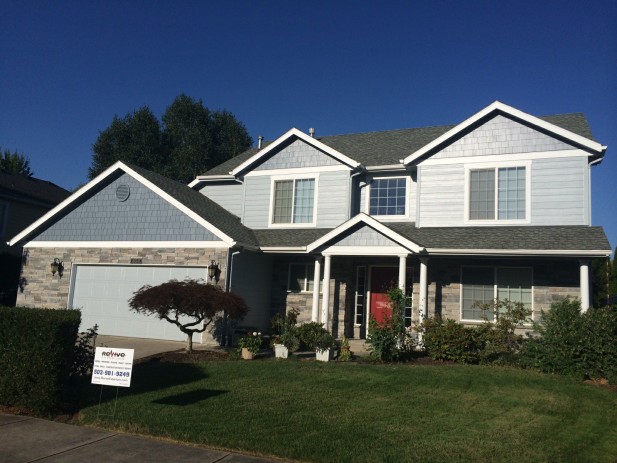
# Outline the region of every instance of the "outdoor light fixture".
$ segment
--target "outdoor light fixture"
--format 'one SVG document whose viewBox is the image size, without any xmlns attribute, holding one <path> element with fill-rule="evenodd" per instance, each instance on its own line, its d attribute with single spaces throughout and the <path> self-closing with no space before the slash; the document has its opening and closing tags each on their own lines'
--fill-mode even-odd
<svg viewBox="0 0 617 463">
<path fill-rule="evenodd" d="M 51 264 L 51 272 L 53 277 L 57 272 L 60 278 L 61 278 L 63 274 L 64 266 L 63 262 L 58 259 L 59 258 L 54 258 L 53 262 Z"/>
<path fill-rule="evenodd" d="M 210 280 L 214 279 L 218 282 L 220 273 L 219 264 L 214 260 L 213 259 L 208 267 L 208 275 L 210 279 Z"/>
</svg>

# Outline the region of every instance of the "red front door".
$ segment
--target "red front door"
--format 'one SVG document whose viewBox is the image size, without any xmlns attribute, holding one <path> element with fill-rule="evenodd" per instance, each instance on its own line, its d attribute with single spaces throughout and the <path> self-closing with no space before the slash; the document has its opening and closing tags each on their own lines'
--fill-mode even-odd
<svg viewBox="0 0 617 463">
<path fill-rule="evenodd" d="M 370 314 L 379 324 L 383 323 L 385 319 L 391 317 L 391 311 L 390 302 L 388 298 L 387 291 L 392 287 L 397 285 L 398 277 L 398 268 L 394 267 L 373 267 L 371 270 L 371 283 L 370 288 L 371 292 L 370 301 Z"/>
</svg>

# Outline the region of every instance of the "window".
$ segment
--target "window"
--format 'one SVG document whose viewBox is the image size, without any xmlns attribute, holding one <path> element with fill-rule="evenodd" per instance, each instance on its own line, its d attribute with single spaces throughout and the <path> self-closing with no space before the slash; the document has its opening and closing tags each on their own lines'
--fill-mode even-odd
<svg viewBox="0 0 617 463">
<path fill-rule="evenodd" d="M 507 299 L 513 302 L 521 302 L 528 308 L 532 308 L 532 269 L 520 267 L 463 267 L 462 275 L 461 319 L 482 321 L 491 318 L 491 314 L 483 311 L 480 307 L 473 306 L 477 303 L 491 303 L 496 299 L 503 300 Z"/>
<path fill-rule="evenodd" d="M 279 180 L 274 182 L 272 221 L 273 224 L 313 224 L 315 184 L 315 178 L 309 178 L 307 179 L 299 179 Z"/>
<path fill-rule="evenodd" d="M 314 287 L 314 264 L 306 263 L 293 263 L 289 265 L 289 270 L 288 291 L 293 292 L 312 292 Z"/>
<path fill-rule="evenodd" d="M 527 216 L 527 185 L 527 168 L 523 166 L 469 170 L 469 220 L 525 220 Z"/>
<path fill-rule="evenodd" d="M 406 214 L 406 188 L 407 182 L 406 178 L 381 178 L 379 179 L 374 179 L 370 187 L 370 193 L 369 214 L 376 216 L 393 216 Z"/>
</svg>

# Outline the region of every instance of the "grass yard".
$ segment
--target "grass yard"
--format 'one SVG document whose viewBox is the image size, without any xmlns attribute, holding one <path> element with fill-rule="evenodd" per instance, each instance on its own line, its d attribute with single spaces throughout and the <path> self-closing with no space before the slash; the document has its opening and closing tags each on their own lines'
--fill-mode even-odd
<svg viewBox="0 0 617 463">
<path fill-rule="evenodd" d="M 115 418 L 103 417 L 96 420 L 99 386 L 91 386 L 93 405 L 83 408 L 80 419 L 83 424 L 95 423 L 104 427 L 285 459 L 315 462 L 536 462 L 615 462 L 617 458 L 617 393 L 566 378 L 513 369 L 471 366 L 378 365 L 265 359 L 252 361 L 213 361 L 194 364 L 182 363 L 151 363 L 134 366 L 132 388 L 120 390 Z M 116 389 L 109 388 L 106 394 L 113 396 Z"/>
</svg>

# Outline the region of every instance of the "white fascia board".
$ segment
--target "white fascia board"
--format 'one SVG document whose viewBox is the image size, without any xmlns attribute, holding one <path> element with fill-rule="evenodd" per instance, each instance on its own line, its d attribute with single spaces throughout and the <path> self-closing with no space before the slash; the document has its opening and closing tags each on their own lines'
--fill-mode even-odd
<svg viewBox="0 0 617 463">
<path fill-rule="evenodd" d="M 337 245 L 325 249 L 322 253 L 323 255 L 340 256 L 397 256 L 408 255 L 411 251 L 401 246 L 335 246 Z"/>
<path fill-rule="evenodd" d="M 382 165 L 370 166 L 366 166 L 366 171 L 369 172 L 393 171 L 406 171 L 406 167 L 401 163 L 402 164 Z"/>
<path fill-rule="evenodd" d="M 317 240 L 307 246 L 307 252 L 311 252 L 318 248 L 347 230 L 361 222 L 373 228 L 387 237 L 415 253 L 421 252 L 423 248 L 422 248 L 415 243 L 400 235 L 384 225 L 380 222 L 372 217 L 364 213 L 360 213 L 353 218 L 349 220 Z"/>
<path fill-rule="evenodd" d="M 222 241 L 31 241 L 25 244 L 23 248 L 162 248 L 206 248 L 227 249 L 231 246 Z"/>
<path fill-rule="evenodd" d="M 225 242 L 229 246 L 236 245 L 235 241 L 194 212 L 120 161 L 117 161 L 89 183 L 70 196 L 17 235 L 7 243 L 11 246 L 18 242 L 28 235 L 76 200 L 83 196 L 113 173 L 119 169 L 130 175 L 145 186 L 157 194 Z"/>
<path fill-rule="evenodd" d="M 516 249 L 461 249 L 439 248 L 427 248 L 428 255 L 463 255 L 468 256 L 473 255 L 516 256 L 551 256 L 604 257 L 610 255 L 613 250 L 538 250 Z"/>
<path fill-rule="evenodd" d="M 262 149 L 250 158 L 238 166 L 229 173 L 234 176 L 235 176 L 245 170 L 260 159 L 276 149 L 289 138 L 295 136 L 318 149 L 325 152 L 341 162 L 353 168 L 360 166 L 360 163 L 350 158 L 328 146 L 316 139 L 295 128 L 292 128 L 266 147 Z"/>
<path fill-rule="evenodd" d="M 206 175 L 197 177 L 191 182 L 187 185 L 191 188 L 201 183 L 220 181 L 238 181 L 238 179 L 232 175 L 228 174 L 222 174 L 218 175 L 212 175 L 210 176 Z"/>
<path fill-rule="evenodd" d="M 588 148 L 591 150 L 601 154 L 606 150 L 606 146 L 581 136 L 517 109 L 498 101 L 496 101 L 448 131 L 444 134 L 410 155 L 401 161 L 406 165 L 414 161 L 441 144 L 493 112 L 500 111 L 527 122 L 555 134 L 563 137 Z"/>
</svg>

